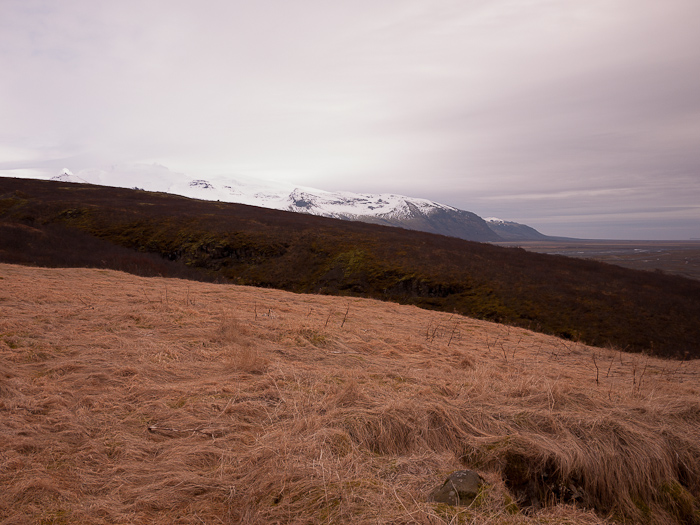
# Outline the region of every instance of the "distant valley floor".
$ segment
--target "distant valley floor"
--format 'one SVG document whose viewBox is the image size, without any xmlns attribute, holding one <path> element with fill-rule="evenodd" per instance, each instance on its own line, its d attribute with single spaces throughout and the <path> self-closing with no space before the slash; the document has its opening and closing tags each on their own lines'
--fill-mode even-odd
<svg viewBox="0 0 700 525">
<path fill-rule="evenodd" d="M 501 246 L 517 246 L 529 251 L 595 260 L 633 269 L 652 271 L 658 270 L 668 274 L 677 275 L 693 279 L 700 280 L 700 241 L 696 240 L 682 241 L 630 241 L 608 240 L 546 240 L 544 241 L 517 241 L 492 243 Z"/>
</svg>

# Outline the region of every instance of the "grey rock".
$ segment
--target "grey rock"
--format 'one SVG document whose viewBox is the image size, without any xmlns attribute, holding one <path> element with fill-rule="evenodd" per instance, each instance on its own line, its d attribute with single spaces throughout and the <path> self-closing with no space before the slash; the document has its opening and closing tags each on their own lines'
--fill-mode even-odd
<svg viewBox="0 0 700 525">
<path fill-rule="evenodd" d="M 428 501 L 440 503 L 445 503 L 454 506 L 465 506 L 471 504 L 478 493 L 483 480 L 479 474 L 470 470 L 460 470 L 452 473 L 441 486 L 435 488 L 428 496 Z"/>
</svg>

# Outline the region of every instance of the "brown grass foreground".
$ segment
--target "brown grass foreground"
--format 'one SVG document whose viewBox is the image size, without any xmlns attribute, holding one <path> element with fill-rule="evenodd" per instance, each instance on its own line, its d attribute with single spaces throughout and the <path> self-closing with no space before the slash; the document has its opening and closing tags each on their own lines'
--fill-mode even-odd
<svg viewBox="0 0 700 525">
<path fill-rule="evenodd" d="M 576 344 L 522 329 L 370 300 L 294 294 L 272 290 L 133 276 L 106 270 L 29 268 L 4 264 L 0 266 L 0 523 L 596 523 L 607 522 L 700 523 L 700 403 L 698 399 L 699 362 L 666 361 Z M 488 483 L 470 507 L 457 508 L 426 502 L 426 494 L 453 469 L 477 469 Z"/>
</svg>

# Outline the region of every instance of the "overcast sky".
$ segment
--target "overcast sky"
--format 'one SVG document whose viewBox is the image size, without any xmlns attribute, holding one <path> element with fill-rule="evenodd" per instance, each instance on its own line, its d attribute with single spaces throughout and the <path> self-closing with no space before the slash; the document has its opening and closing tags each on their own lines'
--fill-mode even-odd
<svg viewBox="0 0 700 525">
<path fill-rule="evenodd" d="M 154 163 L 194 177 L 246 175 L 335 191 L 389 192 L 431 199 L 477 213 L 526 223 L 547 234 L 594 238 L 665 239 L 700 238 L 700 1 L 696 0 L 225 0 L 189 1 L 167 0 L 0 0 L 0 175 L 35 177 L 119 164 Z"/>
</svg>

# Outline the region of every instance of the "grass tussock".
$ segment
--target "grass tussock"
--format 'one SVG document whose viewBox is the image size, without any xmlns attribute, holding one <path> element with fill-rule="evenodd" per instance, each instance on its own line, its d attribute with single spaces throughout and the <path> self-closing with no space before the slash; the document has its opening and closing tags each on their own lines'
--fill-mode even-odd
<svg viewBox="0 0 700 525">
<path fill-rule="evenodd" d="M 671 361 L 582 345 L 513 327 L 369 300 L 294 295 L 280 291 L 131 276 L 106 270 L 45 269 L 0 265 L 0 487 L 0 523 L 482 523 L 530 524 L 535 523 L 700 523 L 700 365 L 694 361 Z M 427 496 L 452 470 L 476 469 L 487 481 L 470 507 L 455 507 L 427 502 Z"/>
</svg>

